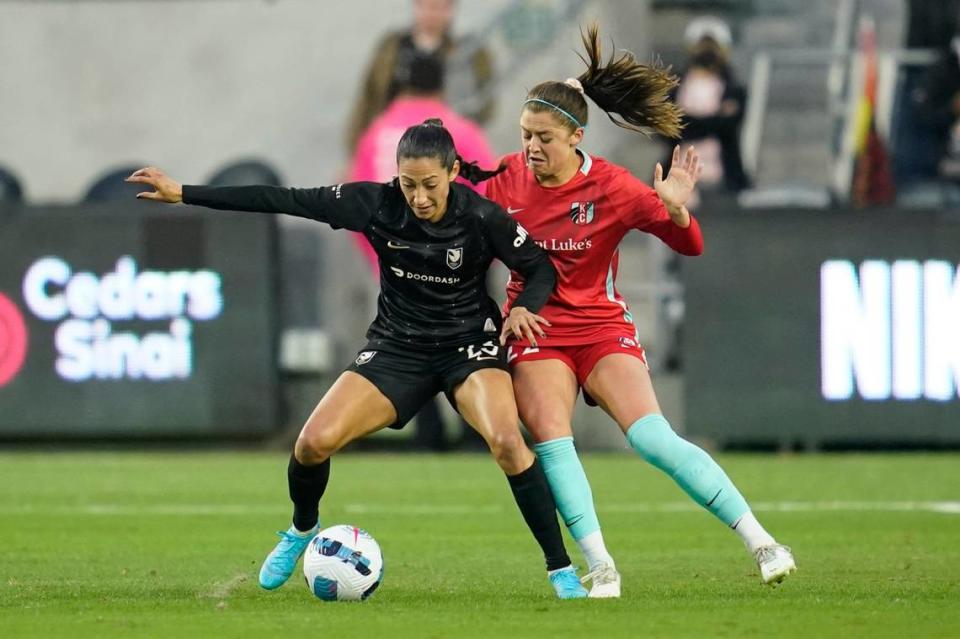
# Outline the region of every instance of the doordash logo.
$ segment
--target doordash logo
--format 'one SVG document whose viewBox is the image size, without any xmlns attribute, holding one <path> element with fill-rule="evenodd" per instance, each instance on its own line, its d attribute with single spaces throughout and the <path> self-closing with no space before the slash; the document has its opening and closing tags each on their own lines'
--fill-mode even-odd
<svg viewBox="0 0 960 639">
<path fill-rule="evenodd" d="M 0 292 L 0 387 L 4 386 L 15 378 L 21 369 L 26 358 L 28 338 L 27 328 L 23 316 L 17 306 L 4 294 Z"/>
</svg>

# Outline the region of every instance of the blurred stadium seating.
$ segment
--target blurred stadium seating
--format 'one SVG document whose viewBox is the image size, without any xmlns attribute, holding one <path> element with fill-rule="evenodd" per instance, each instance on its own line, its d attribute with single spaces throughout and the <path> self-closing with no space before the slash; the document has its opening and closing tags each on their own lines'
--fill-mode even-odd
<svg viewBox="0 0 960 639">
<path fill-rule="evenodd" d="M 23 189 L 19 179 L 9 169 L 0 166 L 0 204 L 11 204 L 23 202 Z"/>
<path fill-rule="evenodd" d="M 283 186 L 283 180 L 275 169 L 264 161 L 256 159 L 247 159 L 232 162 L 216 170 L 206 182 L 211 185 L 222 186 L 266 185 L 275 186 Z"/>
</svg>

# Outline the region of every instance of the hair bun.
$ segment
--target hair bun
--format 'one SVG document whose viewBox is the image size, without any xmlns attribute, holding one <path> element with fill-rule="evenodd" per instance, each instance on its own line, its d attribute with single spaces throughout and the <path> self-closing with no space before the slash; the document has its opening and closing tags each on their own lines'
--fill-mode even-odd
<svg viewBox="0 0 960 639">
<path fill-rule="evenodd" d="M 434 126 L 443 127 L 443 121 L 439 118 L 430 118 L 421 123 L 426 126 Z"/>
</svg>

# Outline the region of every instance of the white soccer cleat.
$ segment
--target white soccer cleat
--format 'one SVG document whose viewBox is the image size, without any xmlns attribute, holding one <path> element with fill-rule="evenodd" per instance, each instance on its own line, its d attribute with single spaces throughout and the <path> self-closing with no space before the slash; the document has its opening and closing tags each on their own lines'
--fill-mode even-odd
<svg viewBox="0 0 960 639">
<path fill-rule="evenodd" d="M 764 584 L 774 586 L 780 583 L 790 574 L 796 571 L 796 563 L 789 547 L 779 544 L 775 544 L 757 548 L 755 556 L 761 575 L 761 579 Z"/>
<path fill-rule="evenodd" d="M 596 569 L 590 572 L 581 578 L 581 583 L 593 582 L 588 597 L 591 598 L 619 598 L 621 595 L 621 577 L 614 567 L 607 564 L 603 564 Z"/>
</svg>

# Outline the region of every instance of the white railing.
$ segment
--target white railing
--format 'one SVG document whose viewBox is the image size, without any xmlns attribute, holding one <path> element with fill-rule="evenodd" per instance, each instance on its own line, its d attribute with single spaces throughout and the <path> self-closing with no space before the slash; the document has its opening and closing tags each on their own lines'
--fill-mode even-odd
<svg viewBox="0 0 960 639">
<path fill-rule="evenodd" d="M 826 66 L 827 100 L 824 107 L 834 123 L 832 130 L 824 131 L 825 143 L 831 147 L 832 167 L 830 183 L 824 185 L 840 203 L 849 200 L 857 149 L 856 131 L 859 106 L 866 83 L 866 62 L 864 54 L 854 49 L 851 40 L 846 36 L 855 17 L 849 10 L 856 5 L 853 0 L 839 4 L 834 44 L 830 50 L 812 48 L 761 50 L 754 56 L 750 77 L 749 94 L 741 137 L 742 156 L 745 168 L 751 175 L 757 175 L 763 143 L 763 131 L 769 103 L 771 77 L 776 72 L 800 68 L 802 73 L 809 73 L 812 68 Z M 915 49 L 897 49 L 877 52 L 877 90 L 874 119 L 877 131 L 884 140 L 890 141 L 900 71 L 904 66 L 933 64 L 938 58 L 935 51 Z"/>
</svg>

